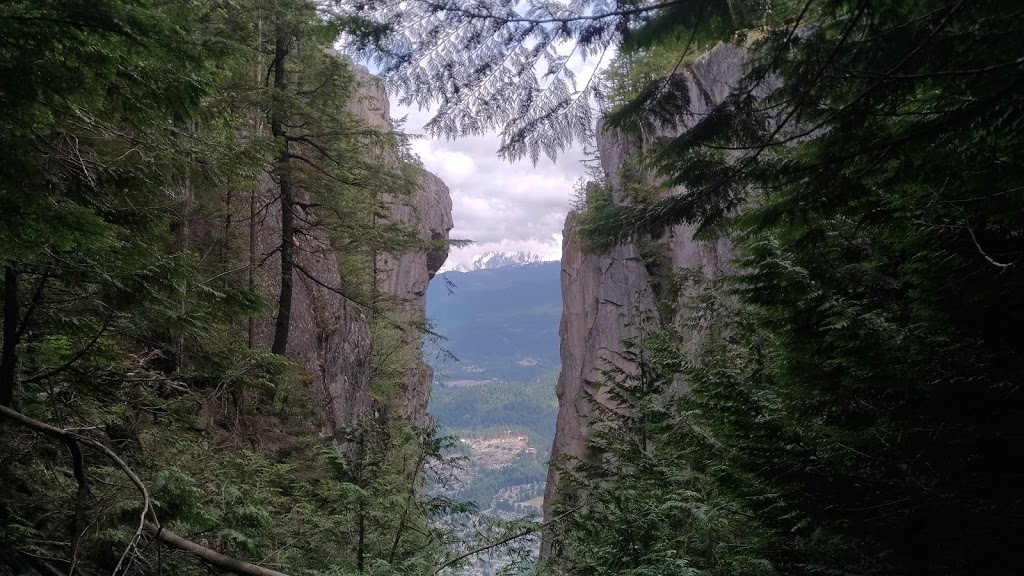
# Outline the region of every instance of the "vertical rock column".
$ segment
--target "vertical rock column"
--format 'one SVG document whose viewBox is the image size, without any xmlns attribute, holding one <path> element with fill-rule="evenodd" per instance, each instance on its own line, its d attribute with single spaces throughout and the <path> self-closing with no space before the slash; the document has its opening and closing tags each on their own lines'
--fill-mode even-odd
<svg viewBox="0 0 1024 576">
<path fill-rule="evenodd" d="M 559 498 L 560 467 L 571 467 L 574 460 L 587 460 L 588 420 L 592 413 L 591 400 L 606 402 L 599 387 L 603 370 L 613 365 L 629 372 L 635 369 L 622 357 L 622 340 L 636 335 L 636 329 L 628 321 L 642 313 L 656 311 L 657 301 L 652 288 L 652 262 L 645 262 L 635 241 L 624 243 L 603 254 L 589 252 L 574 239 L 578 215 L 570 213 L 563 234 L 562 277 L 563 312 L 560 327 L 561 370 L 558 382 L 559 409 L 545 494 L 545 518 L 551 520 L 554 504 Z M 742 74 L 744 53 L 737 48 L 720 44 L 679 73 L 686 75 L 691 105 L 690 113 L 673 129 L 657 134 L 654 138 L 670 138 L 683 134 L 727 97 Z M 681 225 L 668 230 L 661 238 L 651 240 L 662 245 L 664 255 L 659 265 L 677 269 L 697 269 L 710 278 L 721 274 L 727 267 L 732 252 L 727 241 L 703 242 L 693 240 L 693 227 Z M 597 144 L 601 165 L 613 202 L 622 206 L 630 203 L 623 180 L 626 166 L 644 154 L 644 143 L 598 130 Z M 556 528 L 545 534 L 541 552 L 543 558 L 557 557 L 558 532 Z M 670 298 L 679 304 L 694 296 L 690 291 L 677 294 L 658 294 L 657 299 Z M 677 305 L 675 318 L 661 318 L 662 322 L 677 324 L 685 320 L 686 306 Z M 685 188 L 671 188 L 660 192 L 664 196 L 687 194 Z M 645 185 L 656 186 L 657 182 L 647 174 Z M 685 391 L 685 382 L 679 382 L 674 391 Z"/>
<path fill-rule="evenodd" d="M 447 250 L 428 250 L 408 252 L 397 257 L 385 254 L 378 256 L 379 287 L 381 291 L 397 298 L 400 307 L 393 319 L 403 328 L 401 336 L 404 362 L 407 367 L 404 388 L 403 404 L 400 409 L 404 418 L 415 426 L 430 426 L 434 422 L 426 408 L 434 372 L 422 357 L 423 348 L 422 333 L 416 328 L 424 323 L 426 316 L 426 291 L 428 283 L 447 258 Z M 452 203 L 447 186 L 434 174 L 421 169 L 419 176 L 419 186 L 408 203 L 399 203 L 392 207 L 392 218 L 417 230 L 421 240 L 447 241 L 452 226 Z"/>
<path fill-rule="evenodd" d="M 405 375 L 399 409 L 401 417 L 414 426 L 428 426 L 434 424 L 426 407 L 434 372 L 422 359 L 422 334 L 419 328 L 424 324 L 426 316 L 426 291 L 428 283 L 447 258 L 447 250 L 440 244 L 434 247 L 415 250 L 398 255 L 382 253 L 377 256 L 376 266 L 377 288 L 382 294 L 394 297 L 398 306 L 388 319 L 401 333 L 401 361 L 405 366 Z M 448 188 L 440 178 L 424 169 L 410 166 L 417 184 L 409 197 L 392 196 L 389 218 L 414 230 L 422 241 L 447 241 L 452 227 L 452 202 Z M 363 66 L 352 66 L 360 91 L 349 108 L 371 127 L 380 130 L 390 130 L 391 122 L 388 99 L 379 81 Z M 396 155 L 391 161 L 400 162 Z"/>
<path fill-rule="evenodd" d="M 345 285 L 327 231 L 316 227 L 316 211 L 296 207 L 298 219 L 315 224 L 295 239 L 296 270 L 286 357 L 300 365 L 310 380 L 322 437 L 328 437 L 371 416 L 374 403 L 370 388 L 373 341 L 370 318 L 371 311 L 341 295 L 336 289 Z M 394 257 L 385 254 L 378 258 L 378 289 L 400 300 L 400 309 L 393 320 L 400 324 L 422 324 L 425 316 L 425 294 L 427 283 L 447 257 L 447 252 L 422 249 Z M 437 176 L 416 167 L 418 182 L 410 196 L 394 203 L 389 217 L 417 230 L 421 239 L 446 239 L 452 226 L 451 201 L 447 187 Z M 254 251 L 259 265 L 254 280 L 272 295 L 280 289 L 279 254 L 274 252 L 281 239 L 279 202 L 270 201 L 277 193 L 275 184 L 267 178 L 257 193 L 257 207 L 264 207 L 255 217 Z M 411 329 L 405 333 L 407 344 L 402 357 L 408 376 L 404 386 L 400 417 L 417 426 L 431 423 L 426 407 L 432 373 L 423 361 L 420 331 Z M 370 128 L 384 132 L 391 129 L 388 99 L 378 80 L 362 66 L 352 65 L 357 86 L 348 109 Z M 272 323 L 262 322 L 255 324 L 254 344 L 269 349 L 272 332 Z M 399 166 L 398 154 L 385 151 L 381 160 Z M 238 222 L 248 222 L 250 214 L 237 214 Z"/>
</svg>

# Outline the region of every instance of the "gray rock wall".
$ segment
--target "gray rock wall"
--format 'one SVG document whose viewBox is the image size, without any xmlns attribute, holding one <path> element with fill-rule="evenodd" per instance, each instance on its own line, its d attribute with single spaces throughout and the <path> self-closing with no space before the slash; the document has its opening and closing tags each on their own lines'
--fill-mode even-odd
<svg viewBox="0 0 1024 576">
<path fill-rule="evenodd" d="M 417 329 L 426 319 L 426 292 L 428 283 L 447 258 L 447 252 L 417 250 L 396 256 L 384 254 L 377 258 L 380 291 L 397 298 L 400 307 L 395 317 L 401 333 L 403 363 L 408 367 L 404 384 L 404 402 L 400 409 L 407 420 L 417 426 L 429 426 L 434 424 L 427 407 L 434 372 L 422 357 L 422 333 Z M 392 208 L 392 218 L 416 229 L 422 240 L 447 240 L 452 226 L 452 203 L 447 186 L 435 175 L 424 170 L 419 170 L 420 185 L 408 202 L 396 202 Z"/>
<path fill-rule="evenodd" d="M 627 322 L 638 313 L 655 310 L 655 299 L 651 286 L 652 277 L 636 243 L 627 243 L 602 254 L 587 252 L 574 238 L 575 214 L 567 217 L 563 238 L 562 271 L 563 313 L 560 326 L 561 346 L 561 372 L 559 378 L 559 408 L 545 497 L 545 516 L 550 520 L 554 503 L 559 497 L 559 466 L 571 465 L 573 459 L 587 459 L 588 416 L 592 413 L 587 398 L 591 396 L 603 401 L 597 386 L 603 369 L 613 364 L 627 371 L 632 369 L 622 356 L 621 340 L 636 334 Z M 659 131 L 650 138 L 673 137 L 682 134 L 729 95 L 742 74 L 744 54 L 741 50 L 720 43 L 682 72 L 689 80 L 691 114 L 681 120 L 675 129 Z M 709 242 L 694 241 L 692 226 L 681 225 L 668 230 L 658 241 L 664 248 L 668 265 L 674 268 L 696 268 L 709 277 L 718 276 L 727 268 L 731 252 L 727 241 Z M 597 143 L 601 165 L 614 202 L 625 205 L 631 201 L 625 193 L 621 175 L 625 166 L 644 153 L 644 142 L 600 131 Z M 546 535 L 541 556 L 549 556 L 558 539 L 557 531 Z M 676 318 L 661 320 L 677 323 L 684 319 L 685 308 L 678 305 Z M 687 194 L 683 187 L 663 190 L 664 195 Z M 684 300 L 694 295 L 683 293 L 677 297 Z"/>
<path fill-rule="evenodd" d="M 392 296 L 398 307 L 390 319 L 400 334 L 402 364 L 406 367 L 403 385 L 404 395 L 398 407 L 401 417 L 417 426 L 433 425 L 427 406 L 434 371 L 422 359 L 422 334 L 419 329 L 426 317 L 426 291 L 428 283 L 447 258 L 447 251 L 415 250 L 398 255 L 381 254 L 377 257 L 376 268 L 377 286 L 381 293 Z M 408 197 L 395 196 L 390 199 L 390 218 L 417 231 L 420 240 L 448 240 L 452 226 L 452 201 L 447 186 L 435 175 L 419 167 L 407 166 L 419 183 Z M 370 126 L 379 130 L 389 130 L 391 121 L 388 99 L 381 83 L 362 66 L 352 66 L 360 88 L 349 108 Z M 387 161 L 397 164 L 399 159 L 393 155 Z"/>
<path fill-rule="evenodd" d="M 304 234 L 296 235 L 296 269 L 290 331 L 286 355 L 302 367 L 310 380 L 322 436 L 330 437 L 335 431 L 353 425 L 373 415 L 374 402 L 370 392 L 371 364 L 374 342 L 369 308 L 338 293 L 347 284 L 338 267 L 338 256 L 331 245 L 327 231 L 316 227 L 316 213 L 300 211 L 299 219 L 315 223 Z M 421 338 L 414 325 L 424 322 L 426 284 L 447 257 L 447 253 L 421 249 L 395 256 L 381 254 L 377 263 L 377 290 L 398 300 L 401 309 L 394 313 L 396 322 L 410 327 L 402 334 L 406 345 L 402 355 L 406 373 L 400 416 L 416 426 L 431 424 L 426 406 L 433 374 L 422 359 Z M 393 199 L 389 217 L 415 229 L 422 240 L 447 239 L 452 225 L 452 204 L 447 187 L 438 177 L 418 167 L 409 167 L 418 182 L 409 196 Z M 280 287 L 280 258 L 273 252 L 280 243 L 280 204 L 269 200 L 276 195 L 276 186 L 268 179 L 258 196 L 267 207 L 258 216 L 256 230 L 256 252 L 261 263 L 256 281 L 275 297 Z M 357 87 L 348 108 L 370 128 L 390 131 L 389 101 L 380 83 L 363 66 L 352 65 Z M 274 319 L 256 324 L 255 344 L 269 349 Z M 383 150 L 380 161 L 396 167 L 399 160 L 394 151 Z"/>
<path fill-rule="evenodd" d="M 370 324 L 363 308 L 339 294 L 335 289 L 345 285 L 339 269 L 337 257 L 331 248 L 327 230 L 308 225 L 306 233 L 295 236 L 295 269 L 291 320 L 286 356 L 301 367 L 309 379 L 322 437 L 330 437 L 336 430 L 359 421 L 369 413 L 371 406 L 370 385 L 370 358 L 372 347 Z M 273 298 L 274 303 L 280 288 L 280 256 L 273 251 L 280 245 L 280 205 L 273 202 L 257 220 L 256 236 L 258 261 L 264 261 L 257 269 L 256 280 Z M 270 318 L 256 324 L 254 346 L 269 349 L 273 337 L 274 319 Z M 276 195 L 276 187 L 268 180 L 263 198 Z M 315 215 L 298 209 L 300 219 L 315 222 Z"/>
</svg>

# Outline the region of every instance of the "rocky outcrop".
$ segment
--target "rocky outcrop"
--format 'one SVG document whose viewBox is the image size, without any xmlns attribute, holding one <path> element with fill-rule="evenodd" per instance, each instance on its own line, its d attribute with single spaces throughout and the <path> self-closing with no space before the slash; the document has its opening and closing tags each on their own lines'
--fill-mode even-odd
<svg viewBox="0 0 1024 576">
<path fill-rule="evenodd" d="M 302 367 L 311 384 L 322 436 L 328 437 L 373 415 L 374 398 L 371 392 L 371 358 L 375 344 L 372 325 L 379 311 L 369 302 L 345 292 L 349 282 L 339 270 L 338 257 L 327 230 L 317 226 L 315 210 L 298 208 L 297 220 L 304 222 L 304 231 L 295 238 L 296 271 L 287 356 Z M 425 294 L 428 281 L 448 256 L 443 242 L 397 254 L 378 255 L 375 267 L 376 291 L 392 296 L 398 311 L 389 312 L 388 322 L 401 327 L 404 346 L 400 357 L 406 377 L 400 400 L 400 417 L 417 426 L 431 424 L 426 407 L 433 373 L 422 359 L 421 327 L 425 318 Z M 413 229 L 422 241 L 447 240 L 452 224 L 452 203 L 446 186 L 438 177 L 416 166 L 400 166 L 415 181 L 408 194 L 398 194 L 389 201 L 391 208 L 388 218 Z M 256 282 L 273 295 L 280 289 L 279 256 L 275 251 L 280 244 L 280 203 L 272 201 L 276 187 L 268 178 L 258 196 L 263 207 L 254 229 L 258 267 Z M 351 65 L 357 87 L 348 109 L 370 129 L 385 131 L 391 130 L 388 99 L 380 83 L 363 66 Z M 269 321 L 253 327 L 255 345 L 269 348 L 273 327 Z M 381 163 L 398 170 L 401 161 L 395 150 L 380 150 Z"/>
<path fill-rule="evenodd" d="M 406 420 L 418 426 L 430 426 L 433 422 L 427 407 L 434 370 L 422 359 L 423 345 L 421 328 L 426 319 L 426 292 L 429 281 L 444 263 L 447 257 L 447 251 L 435 247 L 396 255 L 384 254 L 377 258 L 379 288 L 396 299 L 398 307 L 394 319 L 399 335 L 403 358 L 402 364 L 407 367 L 404 385 L 404 401 L 400 407 Z M 417 229 L 420 239 L 430 241 L 447 241 L 452 226 L 452 203 L 447 186 L 435 174 L 419 169 L 419 186 L 407 202 L 396 202 L 392 208 L 392 219 Z"/>
<path fill-rule="evenodd" d="M 399 331 L 400 361 L 405 375 L 398 410 L 405 421 L 417 426 L 430 426 L 433 422 L 426 407 L 434 372 L 422 359 L 422 331 L 426 318 L 426 289 L 430 280 L 448 258 L 447 243 L 452 225 L 452 202 L 448 188 L 440 178 L 418 166 L 407 165 L 403 168 L 411 174 L 416 183 L 409 195 L 396 194 L 391 197 L 389 219 L 412 229 L 426 246 L 397 254 L 382 253 L 376 257 L 376 277 L 378 291 L 392 297 L 395 308 L 389 321 Z M 391 128 L 391 120 L 388 99 L 381 83 L 362 66 L 352 66 L 360 89 L 351 106 L 351 110 L 371 127 L 382 130 Z M 402 162 L 395 154 L 390 160 L 396 164 Z"/>
<path fill-rule="evenodd" d="M 311 385 L 321 437 L 329 437 L 337 430 L 360 421 L 369 413 L 371 402 L 369 389 L 372 342 L 369 320 L 363 307 L 344 296 L 340 289 L 345 283 L 339 269 L 337 258 L 331 249 L 327 231 L 314 225 L 295 238 L 295 268 L 291 320 L 286 356 L 302 368 Z M 256 254 L 261 255 L 262 265 L 257 268 L 257 283 L 275 295 L 280 289 L 280 257 L 275 251 L 281 243 L 279 203 L 274 203 L 258 221 L 255 232 L 257 247 Z M 273 322 L 269 320 L 255 326 L 255 345 L 268 349 L 273 336 Z M 315 215 L 298 209 L 300 219 L 315 223 Z"/>
<path fill-rule="evenodd" d="M 592 412 L 590 398 L 599 392 L 597 385 L 602 379 L 602 370 L 614 365 L 627 370 L 631 369 L 620 354 L 622 340 L 635 334 L 632 329 L 625 322 L 635 311 L 653 308 L 653 302 L 647 283 L 648 277 L 637 247 L 631 244 L 619 246 L 604 254 L 587 253 L 573 238 L 575 224 L 574 215 L 570 214 L 564 228 L 561 278 L 563 310 L 560 325 L 560 343 L 561 369 L 558 380 L 559 407 L 551 456 L 552 463 L 567 464 L 571 458 L 584 458 L 586 454 L 587 420 Z M 545 493 L 545 503 L 553 503 L 558 496 L 559 467 L 553 464 L 549 469 Z"/>
<path fill-rule="evenodd" d="M 545 515 L 550 518 L 553 504 L 559 497 L 559 467 L 572 465 L 574 460 L 587 458 L 588 418 L 592 411 L 590 397 L 603 402 L 599 386 L 603 370 L 613 365 L 627 371 L 634 369 L 623 357 L 622 340 L 637 334 L 630 320 L 645 312 L 654 312 L 657 302 L 663 298 L 690 298 L 692 294 L 657 294 L 655 276 L 666 269 L 697 269 L 710 278 L 720 275 L 730 260 L 730 249 L 726 241 L 710 242 L 695 241 L 693 228 L 686 225 L 676 226 L 657 239 L 651 239 L 659 248 L 659 262 L 653 262 L 648 250 L 642 255 L 640 245 L 634 242 L 623 244 L 605 253 L 588 252 L 575 239 L 576 214 L 567 216 L 563 237 L 562 274 L 563 313 L 560 326 L 561 346 L 561 371 L 558 382 L 559 408 L 545 497 Z M 682 134 L 729 95 L 742 73 L 743 51 L 721 43 L 684 70 L 690 92 L 691 111 L 673 130 L 663 130 L 653 137 L 672 137 Z M 598 146 L 600 160 L 613 201 L 618 204 L 629 204 L 623 180 L 626 166 L 644 152 L 643 142 L 599 131 Z M 686 313 L 684 306 L 671 306 L 675 316 L 660 321 L 680 323 Z M 541 554 L 548 554 L 558 535 L 547 535 Z M 684 188 L 663 190 L 664 195 L 687 194 Z"/>
</svg>

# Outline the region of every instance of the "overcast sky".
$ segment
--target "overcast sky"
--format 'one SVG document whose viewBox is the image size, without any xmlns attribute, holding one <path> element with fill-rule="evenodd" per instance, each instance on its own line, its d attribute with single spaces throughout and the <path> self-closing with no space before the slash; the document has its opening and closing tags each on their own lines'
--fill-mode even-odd
<svg viewBox="0 0 1024 576">
<path fill-rule="evenodd" d="M 462 249 L 453 249 L 444 269 L 466 264 L 476 255 L 489 251 L 528 251 L 552 260 L 560 258 L 562 227 L 576 181 L 584 175 L 581 150 L 577 149 L 567 151 L 554 162 L 543 156 L 535 167 L 528 159 L 511 164 L 496 156 L 500 142 L 497 135 L 449 140 L 418 139 L 413 141 L 413 148 L 427 169 L 436 174 L 447 184 L 452 196 L 454 228 L 450 237 L 473 240 L 478 244 Z M 408 115 L 404 130 L 411 134 L 422 134 L 422 126 L 429 118 L 429 112 L 399 106 L 392 101 L 392 117 L 397 118 Z"/>
</svg>

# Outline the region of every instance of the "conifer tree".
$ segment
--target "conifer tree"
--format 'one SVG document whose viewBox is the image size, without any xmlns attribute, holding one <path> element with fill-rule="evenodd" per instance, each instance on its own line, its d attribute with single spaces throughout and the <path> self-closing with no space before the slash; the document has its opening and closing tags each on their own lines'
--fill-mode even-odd
<svg viewBox="0 0 1024 576">
<path fill-rule="evenodd" d="M 501 3 L 404 3 L 412 18 L 397 20 L 380 56 L 399 72 L 394 84 L 412 100 L 439 104 L 433 126 L 441 133 L 474 133 L 494 127 L 504 131 L 504 153 L 512 157 L 560 149 L 591 126 L 579 110 L 579 99 L 601 94 L 602 87 L 573 87 L 553 47 L 568 42 L 584 53 L 619 48 L 616 82 L 603 91 L 610 109 L 604 126 L 637 135 L 645 144 L 646 164 L 665 188 L 684 187 L 684 193 L 646 195 L 620 207 L 607 201 L 583 216 L 585 240 L 597 248 L 658 235 L 677 223 L 696 224 L 703 239 L 727 235 L 738 249 L 737 271 L 723 303 L 735 308 L 732 325 L 683 369 L 691 395 L 673 401 L 702 435 L 713 459 L 690 452 L 677 474 L 692 474 L 682 486 L 709 485 L 751 517 L 762 558 L 782 573 L 927 574 L 1013 573 L 1022 569 L 1012 544 L 1022 534 L 1020 502 L 1012 479 L 1019 478 L 1021 392 L 1018 336 L 1011 329 L 1020 314 L 1021 141 L 1024 19 L 1016 2 L 810 0 L 761 4 L 701 2 L 631 3 L 529 3 L 518 9 Z M 681 68 L 719 39 L 746 50 L 746 71 L 724 102 L 700 119 L 689 114 L 689 83 Z M 625 554 L 621 531 L 606 530 L 592 544 Z M 454 45 L 473 45 L 471 65 L 454 68 Z M 646 478 L 628 466 L 612 482 L 622 487 Z M 677 542 L 665 545 L 697 562 L 701 553 Z M 616 558 L 589 548 L 577 561 Z M 547 91 L 533 80 L 547 73 L 554 78 Z M 424 5 L 440 13 L 422 19 Z"/>
<path fill-rule="evenodd" d="M 262 175 L 285 176 L 293 191 L 281 213 L 293 216 L 293 235 L 281 244 L 338 261 L 347 284 L 328 288 L 355 301 L 372 292 L 373 252 L 423 246 L 411 231 L 382 217 L 387 201 L 402 201 L 411 179 L 400 162 L 377 166 L 381 157 L 404 158 L 390 129 L 370 130 L 348 112 L 353 85 L 349 64 L 330 49 L 340 28 L 312 2 L 265 0 L 182 2 L 157 0 L 6 2 L 0 9 L 0 138 L 7 156 L 0 169 L 0 267 L 4 268 L 0 386 L 0 573 L 152 573 L 203 574 L 214 568 L 244 574 L 339 572 L 358 566 L 349 535 L 353 485 L 334 465 L 345 457 L 334 440 L 319 438 L 311 390 L 296 366 L 277 355 L 238 337 L 239 327 L 267 322 L 270 294 L 257 281 L 256 225 L 265 192 L 281 198 Z M 373 424 L 389 430 L 376 439 L 359 490 L 370 520 L 361 568 L 417 572 L 439 554 L 440 536 L 429 527 L 435 508 L 419 498 L 415 477 L 406 462 L 414 453 L 426 465 L 437 453 L 429 431 L 412 432 L 387 419 Z M 278 45 L 283 46 L 282 82 L 273 83 Z M 366 297 L 364 304 L 386 316 L 383 304 Z M 299 277 L 310 274 L 295 257 L 292 272 Z M 248 212 L 235 200 L 252 190 Z M 320 243 L 295 241 L 315 235 Z"/>
</svg>

